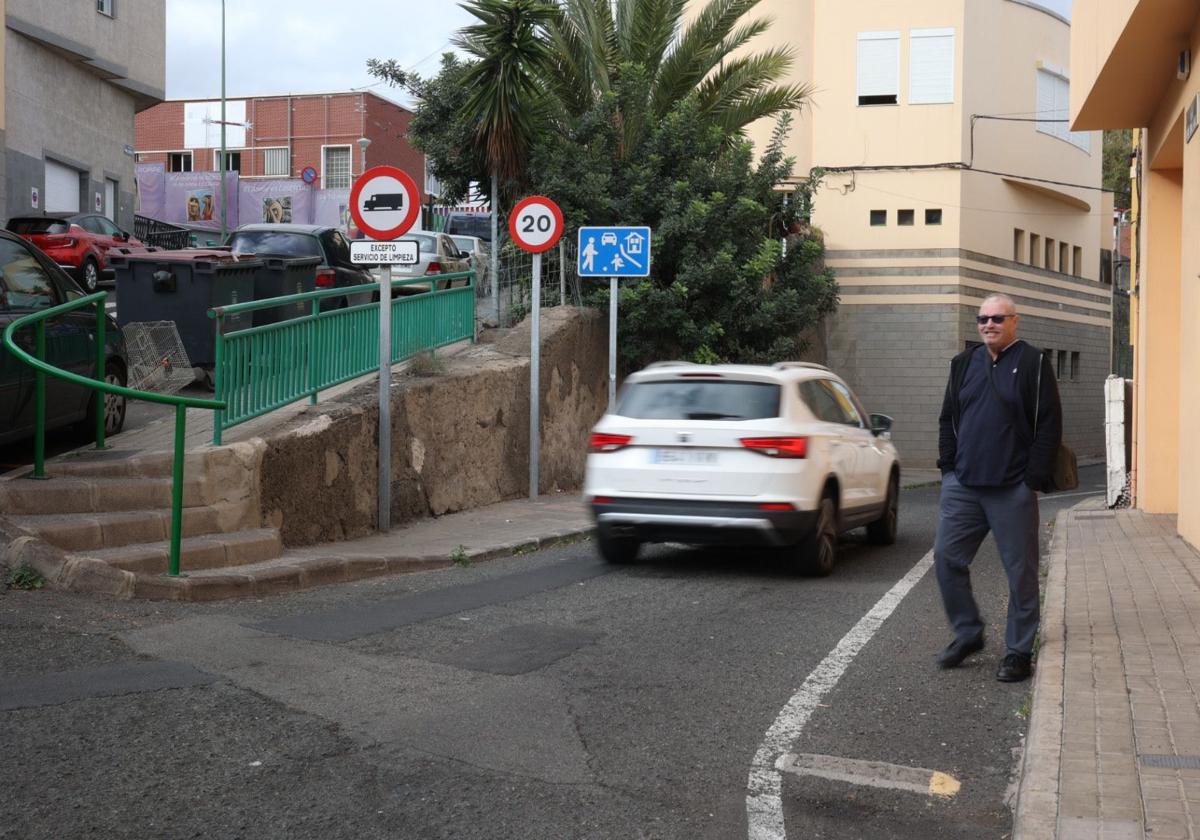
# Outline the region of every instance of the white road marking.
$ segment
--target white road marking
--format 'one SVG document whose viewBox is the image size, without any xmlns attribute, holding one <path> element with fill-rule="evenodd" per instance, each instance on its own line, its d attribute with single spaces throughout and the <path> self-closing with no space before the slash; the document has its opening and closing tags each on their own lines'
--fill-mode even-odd
<svg viewBox="0 0 1200 840">
<path fill-rule="evenodd" d="M 778 770 L 800 776 L 811 776 L 859 785 L 906 791 L 925 795 L 949 798 L 955 796 L 961 787 L 959 781 L 942 772 L 881 762 L 852 759 L 837 756 L 806 754 L 784 754 L 776 764 Z"/>
<path fill-rule="evenodd" d="M 749 775 L 747 800 L 748 834 L 750 840 L 786 840 L 781 797 L 781 778 L 775 762 L 794 744 L 820 700 L 833 689 L 856 656 L 909 592 L 929 570 L 934 562 L 932 549 L 871 608 L 809 675 L 799 689 L 783 708 L 767 732 L 753 759 Z"/>
</svg>

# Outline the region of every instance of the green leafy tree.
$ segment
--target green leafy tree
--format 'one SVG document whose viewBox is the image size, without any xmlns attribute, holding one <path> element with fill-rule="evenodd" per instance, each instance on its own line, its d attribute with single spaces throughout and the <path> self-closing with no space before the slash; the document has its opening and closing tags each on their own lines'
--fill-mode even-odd
<svg viewBox="0 0 1200 840">
<path fill-rule="evenodd" d="M 1105 131 L 1103 136 L 1102 175 L 1103 187 L 1114 191 L 1114 204 L 1117 209 L 1128 209 L 1131 205 L 1130 180 L 1129 175 L 1132 146 L 1132 132 L 1128 129 Z"/>
</svg>

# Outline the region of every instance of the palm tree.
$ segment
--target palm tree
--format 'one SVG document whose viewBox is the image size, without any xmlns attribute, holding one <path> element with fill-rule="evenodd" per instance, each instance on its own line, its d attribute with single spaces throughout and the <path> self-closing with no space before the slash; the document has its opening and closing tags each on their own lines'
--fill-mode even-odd
<svg viewBox="0 0 1200 840">
<path fill-rule="evenodd" d="M 769 18 L 740 23 L 760 0 L 710 0 L 685 27 L 684 16 L 687 0 L 559 0 L 547 32 L 552 48 L 552 66 L 546 83 L 564 113 L 578 118 L 608 96 L 618 97 L 617 117 L 623 136 L 622 155 L 635 150 L 648 125 L 662 119 L 683 97 L 696 96 L 701 116 L 720 127 L 731 139 L 741 135 L 749 123 L 799 108 L 810 97 L 808 86 L 778 83 L 794 60 L 790 48 L 778 47 L 754 54 L 741 49 L 770 26 Z M 638 77 L 640 85 L 620 85 L 631 77 Z"/>
</svg>

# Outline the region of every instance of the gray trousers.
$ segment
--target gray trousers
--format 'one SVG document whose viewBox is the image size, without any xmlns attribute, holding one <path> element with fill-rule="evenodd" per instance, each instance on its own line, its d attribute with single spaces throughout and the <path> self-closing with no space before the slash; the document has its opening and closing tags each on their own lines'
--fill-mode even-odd
<svg viewBox="0 0 1200 840">
<path fill-rule="evenodd" d="M 977 638 L 983 631 L 984 624 L 972 592 L 969 567 L 989 529 L 997 543 L 1009 584 L 1009 596 L 1005 642 L 1009 653 L 1030 655 L 1039 623 L 1038 536 L 1039 520 L 1037 494 L 1022 483 L 1009 487 L 968 487 L 961 485 L 953 471 L 943 475 L 940 500 L 940 517 L 934 549 L 936 574 L 947 616 L 957 638 L 967 640 Z"/>
</svg>

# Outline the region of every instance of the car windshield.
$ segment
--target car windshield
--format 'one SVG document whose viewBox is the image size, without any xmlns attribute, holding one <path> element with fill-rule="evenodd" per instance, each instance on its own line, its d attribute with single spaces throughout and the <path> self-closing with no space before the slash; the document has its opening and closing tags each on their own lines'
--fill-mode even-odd
<svg viewBox="0 0 1200 840">
<path fill-rule="evenodd" d="M 628 383 L 623 390 L 616 414 L 636 419 L 703 420 L 717 419 L 746 420 L 778 417 L 781 390 L 779 384 L 728 380 L 669 380 Z"/>
<path fill-rule="evenodd" d="M 233 253 L 238 255 L 251 254 L 291 257 L 323 256 L 317 238 L 309 234 L 277 231 L 237 231 L 230 237 L 229 244 Z"/>
<path fill-rule="evenodd" d="M 64 220 L 49 218 L 14 218 L 9 221 L 7 226 L 9 230 L 20 235 L 36 235 L 66 233 L 69 229 L 70 223 Z"/>
</svg>

